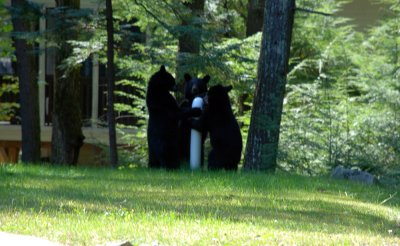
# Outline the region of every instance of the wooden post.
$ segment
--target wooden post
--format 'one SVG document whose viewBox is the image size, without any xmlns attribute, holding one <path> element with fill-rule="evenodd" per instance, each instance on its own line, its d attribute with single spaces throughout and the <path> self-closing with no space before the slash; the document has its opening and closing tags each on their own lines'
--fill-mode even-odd
<svg viewBox="0 0 400 246">
<path fill-rule="evenodd" d="M 117 168 L 118 164 L 118 156 L 116 142 L 116 131 L 115 127 L 116 123 L 115 121 L 114 102 L 114 69 L 114 38 L 113 36 L 114 32 L 113 23 L 113 19 L 112 0 L 106 0 L 106 9 L 107 31 L 107 89 L 107 93 L 108 101 L 107 108 L 108 112 L 107 113 L 109 133 L 110 164 L 113 168 Z"/>
<path fill-rule="evenodd" d="M 40 126 L 44 126 L 45 124 L 45 104 L 46 106 L 45 99 L 45 87 L 46 83 L 45 79 L 46 69 L 45 71 L 46 66 L 45 53 L 45 49 L 46 45 L 44 40 L 41 40 L 39 44 L 39 48 L 40 52 L 39 57 L 39 70 L 38 74 L 39 102 L 40 125 Z M 39 30 L 42 34 L 45 31 L 46 27 L 46 19 L 42 16 L 39 21 Z"/>
<path fill-rule="evenodd" d="M 91 119 L 91 123 L 92 127 L 97 127 L 98 117 L 98 104 L 99 100 L 98 96 L 99 92 L 99 71 L 98 54 L 93 54 L 92 57 L 92 102 Z"/>
</svg>

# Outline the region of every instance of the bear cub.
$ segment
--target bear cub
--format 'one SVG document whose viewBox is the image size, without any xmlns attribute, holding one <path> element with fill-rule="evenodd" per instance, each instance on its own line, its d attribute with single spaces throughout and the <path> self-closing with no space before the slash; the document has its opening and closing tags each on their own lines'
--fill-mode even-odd
<svg viewBox="0 0 400 246">
<path fill-rule="evenodd" d="M 181 104 L 181 107 L 183 110 L 187 110 L 191 109 L 193 101 L 195 97 L 202 97 L 202 98 L 206 95 L 208 87 L 208 82 L 210 81 L 210 77 L 211 76 L 207 75 L 202 78 L 192 77 L 187 73 L 184 75 L 185 83 L 184 93 L 185 99 Z M 179 137 L 180 161 L 185 163 L 189 162 L 190 158 L 190 148 L 191 126 L 191 122 L 188 120 L 183 120 L 180 125 L 179 130 Z M 204 143 L 207 135 L 205 129 L 199 129 L 202 134 L 201 164 L 203 167 L 204 157 Z"/>
<path fill-rule="evenodd" d="M 151 168 L 158 168 L 175 169 L 179 167 L 179 160 L 178 137 L 179 131 L 178 129 L 180 120 L 185 120 L 190 117 L 196 117 L 201 115 L 201 109 L 181 109 L 178 104 L 175 98 L 170 92 L 176 90 L 176 85 L 174 77 L 168 72 L 166 71 L 165 66 L 161 66 L 159 71 L 152 75 L 149 81 L 146 96 L 146 103 L 149 115 L 147 132 L 148 150 L 148 155 L 149 159 L 148 166 Z"/>
<path fill-rule="evenodd" d="M 208 170 L 218 170 L 222 169 L 229 170 L 237 170 L 241 158 L 242 146 L 242 137 L 238 123 L 233 113 L 228 93 L 232 88 L 232 86 L 225 87 L 221 85 L 217 85 L 210 88 L 205 99 L 207 106 L 205 111 L 202 115 L 199 120 L 193 120 L 192 124 L 194 128 L 206 129 L 209 133 L 211 148 L 208 158 Z"/>
<path fill-rule="evenodd" d="M 211 78 L 208 74 L 202 78 L 193 77 L 186 73 L 184 76 L 185 78 L 185 100 L 181 104 L 181 108 L 187 110 L 191 109 L 194 98 L 199 97 L 204 97 L 207 93 L 208 82 L 209 82 Z M 190 149 L 191 123 L 187 120 L 183 120 L 180 125 L 179 130 L 179 147 L 180 152 L 179 154 L 179 158 L 181 162 L 188 163 L 190 159 Z M 207 132 L 200 128 L 202 135 L 201 161 L 203 167 L 204 157 L 204 143 L 207 136 Z"/>
</svg>

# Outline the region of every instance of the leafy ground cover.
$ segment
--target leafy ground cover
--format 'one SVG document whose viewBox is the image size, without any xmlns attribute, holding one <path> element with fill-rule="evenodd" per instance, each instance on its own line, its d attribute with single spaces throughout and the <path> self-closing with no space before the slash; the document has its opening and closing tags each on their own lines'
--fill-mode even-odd
<svg viewBox="0 0 400 246">
<path fill-rule="evenodd" d="M 2 165 L 0 169 L 0 231 L 37 236 L 68 245 L 93 245 L 122 240 L 129 241 L 135 245 L 294 245 L 400 245 L 400 197 L 395 191 L 377 185 L 366 186 L 346 181 L 333 180 L 327 177 L 306 177 L 281 173 L 275 175 L 248 173 L 204 172 L 192 173 L 188 171 L 170 172 L 157 170 L 137 169 L 116 170 L 16 165 Z"/>
</svg>

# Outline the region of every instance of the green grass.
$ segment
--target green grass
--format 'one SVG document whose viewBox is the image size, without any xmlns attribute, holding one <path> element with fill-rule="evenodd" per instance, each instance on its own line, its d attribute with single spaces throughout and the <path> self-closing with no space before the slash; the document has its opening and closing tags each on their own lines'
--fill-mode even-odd
<svg viewBox="0 0 400 246">
<path fill-rule="evenodd" d="M 236 174 L 223 172 L 217 173 L 206 172 L 192 173 L 187 171 L 171 172 L 140 169 L 115 170 L 15 165 L 0 166 L 0 231 L 32 235 L 69 245 L 89 245 L 104 244 L 111 241 L 127 240 L 136 245 L 150 245 L 157 242 L 161 245 L 341 245 L 400 245 L 400 195 L 391 190 L 376 186 L 366 186 L 350 182 L 333 180 L 326 177 L 305 177 L 280 173 L 275 175 L 247 173 Z"/>
</svg>

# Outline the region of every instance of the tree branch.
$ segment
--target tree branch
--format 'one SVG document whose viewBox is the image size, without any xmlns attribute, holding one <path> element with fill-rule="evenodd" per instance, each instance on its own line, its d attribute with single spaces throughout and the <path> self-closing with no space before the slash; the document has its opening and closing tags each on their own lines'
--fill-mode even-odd
<svg viewBox="0 0 400 246">
<path fill-rule="evenodd" d="M 332 14 L 331 13 L 327 13 L 318 11 L 310 10 L 312 9 L 300 8 L 295 8 L 296 11 L 299 11 L 308 13 L 317 14 L 325 16 L 332 16 Z"/>
<path fill-rule="evenodd" d="M 178 8 L 175 8 L 165 0 L 163 0 L 164 4 L 173 12 L 178 19 L 183 20 L 183 18 L 181 14 L 177 9 Z"/>
<path fill-rule="evenodd" d="M 173 35 L 175 36 L 176 32 L 166 23 L 159 18 L 146 7 L 142 2 L 137 2 L 139 1 L 135 0 L 135 3 L 143 8 L 147 14 L 148 14 L 154 19 L 169 32 Z"/>
</svg>

